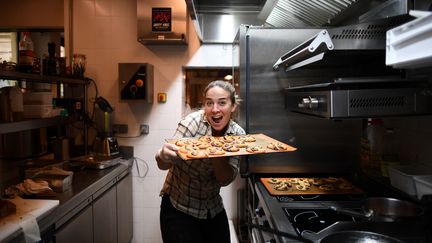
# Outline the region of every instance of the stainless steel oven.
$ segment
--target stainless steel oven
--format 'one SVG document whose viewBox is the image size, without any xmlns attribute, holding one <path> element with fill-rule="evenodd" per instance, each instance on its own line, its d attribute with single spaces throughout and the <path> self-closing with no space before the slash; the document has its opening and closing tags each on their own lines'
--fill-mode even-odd
<svg viewBox="0 0 432 243">
<path fill-rule="evenodd" d="M 349 38 L 365 32 L 353 28 L 344 32 L 343 28 L 331 29 L 316 28 L 298 29 L 287 29 L 250 26 L 241 26 L 233 48 L 235 55 L 240 59 L 234 61 L 234 68 L 238 68 L 240 87 L 240 97 L 243 101 L 240 107 L 240 123 L 248 133 L 262 133 L 297 148 L 296 152 L 256 155 L 250 156 L 241 163 L 241 173 L 248 183 L 244 209 L 247 220 L 246 224 L 252 242 L 319 242 L 324 238 L 337 232 L 354 231 L 365 231 L 383 235 L 410 242 L 425 242 L 423 219 L 413 223 L 400 222 L 396 223 L 368 222 L 329 211 L 330 206 L 339 206 L 346 209 L 359 210 L 365 197 L 375 196 L 400 197 L 398 193 L 379 183 L 368 182 L 368 176 L 360 172 L 360 151 L 364 120 L 371 116 L 428 114 L 431 106 L 428 83 L 421 80 L 408 80 L 403 70 L 396 70 L 385 66 L 385 49 L 364 43 L 369 39 L 355 40 Z M 304 197 L 282 197 L 271 195 L 259 179 L 266 177 L 300 177 L 333 176 L 341 176 L 356 184 L 365 191 L 365 195 L 356 198 L 346 195 L 324 197 L 315 195 Z M 289 68 L 284 60 L 291 49 L 305 50 L 300 46 L 305 42 L 325 29 L 332 40 L 337 36 L 339 40 L 332 42 L 333 48 L 316 48 L 324 52 L 323 59 L 314 59 L 315 55 L 305 55 L 309 61 L 306 65 Z M 373 37 L 384 38 L 385 30 L 381 29 Z M 386 107 L 374 106 L 374 103 L 384 102 Z M 358 45 L 356 48 L 345 44 L 349 41 Z M 281 61 L 275 68 L 274 64 L 282 55 Z M 303 217 L 314 222 L 301 222 Z M 335 35 L 340 31 L 345 34 Z M 327 47 L 332 46 L 324 41 Z M 370 29 L 381 25 L 374 25 Z M 373 42 L 385 44 L 381 41 Z M 306 43 L 311 44 L 313 40 Z"/>
</svg>

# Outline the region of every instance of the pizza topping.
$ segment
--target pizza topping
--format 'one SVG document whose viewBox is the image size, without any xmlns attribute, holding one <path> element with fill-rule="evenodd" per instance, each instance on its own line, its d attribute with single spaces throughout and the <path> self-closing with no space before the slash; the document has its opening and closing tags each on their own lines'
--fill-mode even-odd
<svg viewBox="0 0 432 243">
<path fill-rule="evenodd" d="M 222 148 L 221 150 L 221 147 L 211 147 L 207 148 L 207 153 L 210 155 L 220 155 L 225 154 L 225 152 Z"/>
<path fill-rule="evenodd" d="M 304 191 L 309 189 L 311 188 L 304 185 L 297 185 L 295 186 L 297 190 L 298 190 Z"/>
<path fill-rule="evenodd" d="M 239 148 L 244 148 L 248 146 L 244 141 L 240 140 L 235 140 L 231 143 L 234 145 Z"/>
<path fill-rule="evenodd" d="M 278 142 L 272 142 L 268 144 L 267 147 L 273 150 L 286 150 L 288 149 L 286 145 Z"/>
<path fill-rule="evenodd" d="M 200 149 L 207 149 L 205 148 L 211 147 L 209 146 L 211 145 L 206 142 L 199 142 L 201 143 L 197 144 L 197 147 Z"/>
<path fill-rule="evenodd" d="M 269 178 L 268 181 L 269 183 L 274 184 L 278 184 L 282 182 L 280 179 L 274 178 Z"/>
<path fill-rule="evenodd" d="M 210 143 L 214 140 L 213 137 L 209 136 L 203 136 L 199 138 L 199 141 L 207 143 Z"/>
<path fill-rule="evenodd" d="M 225 150 L 231 152 L 235 152 L 240 151 L 238 150 L 240 149 L 235 146 L 229 143 L 226 143 L 221 147 Z"/>
<path fill-rule="evenodd" d="M 281 191 L 287 191 L 289 188 L 287 184 L 282 183 L 275 186 L 275 188 L 276 190 Z"/>
<path fill-rule="evenodd" d="M 186 145 L 182 147 L 178 150 L 182 153 L 188 153 L 189 151 L 198 150 L 199 148 L 194 145 Z"/>
<path fill-rule="evenodd" d="M 327 184 L 322 184 L 324 185 L 320 185 L 319 188 L 320 189 L 326 191 L 331 191 L 335 189 L 333 185 Z"/>
<path fill-rule="evenodd" d="M 175 142 L 175 145 L 180 146 L 184 146 L 188 144 L 188 141 L 184 140 L 179 140 Z"/>
<path fill-rule="evenodd" d="M 257 140 L 251 135 L 244 135 L 243 137 L 242 135 L 242 140 L 244 140 L 246 142 L 254 142 Z"/>
<path fill-rule="evenodd" d="M 234 137 L 232 136 L 227 135 L 225 136 L 219 137 L 218 141 L 224 144 L 227 143 L 232 143 L 234 141 Z"/>
<path fill-rule="evenodd" d="M 222 147 L 223 145 L 224 144 L 219 141 L 214 140 L 214 141 L 211 142 L 211 145 L 217 147 Z"/>
<path fill-rule="evenodd" d="M 250 146 L 246 148 L 246 151 L 250 153 L 261 153 L 265 151 L 261 146 Z"/>
<path fill-rule="evenodd" d="M 187 157 L 192 158 L 205 158 L 206 156 L 206 155 L 203 151 L 197 150 L 191 150 L 193 151 L 189 151 L 187 154 Z"/>
</svg>

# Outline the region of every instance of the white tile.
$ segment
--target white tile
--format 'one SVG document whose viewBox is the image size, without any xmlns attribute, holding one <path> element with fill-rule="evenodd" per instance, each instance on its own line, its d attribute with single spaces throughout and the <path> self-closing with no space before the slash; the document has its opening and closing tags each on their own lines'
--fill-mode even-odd
<svg viewBox="0 0 432 243">
<path fill-rule="evenodd" d="M 112 40 L 112 47 L 115 48 L 124 48 L 125 44 L 126 43 L 130 43 L 137 42 L 136 39 L 136 35 L 130 34 L 137 31 L 136 22 L 136 18 L 117 17 L 113 17 L 112 22 L 112 30 L 114 34 L 113 33 Z"/>
</svg>

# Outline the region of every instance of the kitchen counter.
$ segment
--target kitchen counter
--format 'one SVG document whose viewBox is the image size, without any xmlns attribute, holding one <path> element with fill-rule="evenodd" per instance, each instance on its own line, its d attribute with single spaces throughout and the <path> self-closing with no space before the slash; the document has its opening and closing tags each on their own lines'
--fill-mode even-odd
<svg viewBox="0 0 432 243">
<path fill-rule="evenodd" d="M 327 208 L 330 206 L 337 206 L 347 208 L 361 208 L 361 200 L 347 201 L 301 201 L 281 202 L 275 197 L 269 194 L 264 185 L 260 182 L 256 182 L 255 187 L 259 201 L 259 208 L 257 212 L 261 211 L 257 216 L 259 225 L 269 228 L 298 237 L 295 228 L 291 223 L 284 208 L 295 209 L 312 209 Z M 420 237 L 425 236 L 427 232 L 425 232 L 425 227 L 420 217 L 419 220 L 404 222 L 373 222 L 367 221 L 361 222 L 338 222 L 320 231 L 316 234 L 306 234 L 306 237 L 316 243 L 325 236 L 335 232 L 350 230 L 367 231 L 379 233 L 391 236 L 395 238 L 401 239 L 405 242 L 424 242 Z M 264 236 L 265 240 L 274 239 L 279 243 L 283 243 L 304 242 L 300 239 L 290 238 L 275 234 L 271 234 L 257 228 Z"/>
<path fill-rule="evenodd" d="M 87 206 L 89 205 L 107 190 L 117 183 L 124 177 L 129 174 L 133 163 L 133 159 L 127 159 L 129 160 L 124 160 L 120 163 L 111 167 L 102 170 L 90 169 L 86 169 L 81 166 L 71 166 L 67 163 L 64 164 L 64 168 L 74 172 L 71 188 L 61 193 L 56 193 L 56 197 L 52 197 L 46 199 L 52 201 L 57 201 L 58 205 L 50 212 L 44 214 L 37 218 L 37 220 L 42 237 L 44 233 L 56 230 Z M 22 229 L 20 228 L 12 233 L 0 242 L 24 242 L 24 235 Z"/>
</svg>

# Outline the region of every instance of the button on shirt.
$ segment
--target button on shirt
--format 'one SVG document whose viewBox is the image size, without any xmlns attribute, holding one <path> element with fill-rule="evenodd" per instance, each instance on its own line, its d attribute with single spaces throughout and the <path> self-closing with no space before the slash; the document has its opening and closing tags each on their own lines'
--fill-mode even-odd
<svg viewBox="0 0 432 243">
<path fill-rule="evenodd" d="M 194 217 L 204 219 L 209 216 L 212 218 L 224 209 L 221 196 L 219 194 L 221 186 L 227 186 L 219 184 L 214 174 L 212 163 L 209 159 L 197 159 L 195 160 L 179 161 L 172 166 L 169 170 L 163 187 L 161 191 L 161 195 L 168 194 L 172 204 L 176 209 Z M 206 120 L 203 109 L 187 115 L 183 120 L 179 122 L 174 138 L 193 137 L 199 137 L 212 134 L 212 130 L 211 126 Z M 225 135 L 241 135 L 246 132 L 235 122 L 231 120 L 230 121 Z M 235 179 L 239 171 L 239 156 L 229 157 L 229 163 L 235 171 L 234 175 L 227 185 Z"/>
</svg>

